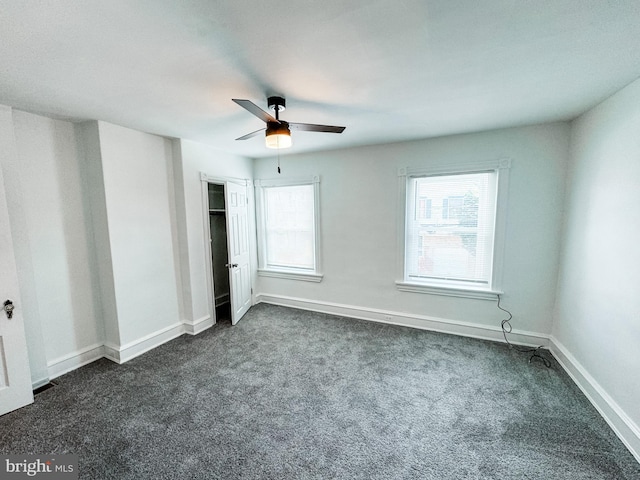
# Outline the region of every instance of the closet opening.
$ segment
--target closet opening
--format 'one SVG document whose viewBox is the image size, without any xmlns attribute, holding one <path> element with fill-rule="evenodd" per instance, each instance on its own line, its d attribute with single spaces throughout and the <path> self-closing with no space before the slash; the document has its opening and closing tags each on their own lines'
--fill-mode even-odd
<svg viewBox="0 0 640 480">
<path fill-rule="evenodd" d="M 227 215 L 225 201 L 225 189 L 224 184 L 208 183 L 209 217 L 213 290 L 214 303 L 216 323 L 231 323 L 230 278 L 229 280 L 228 255 Z"/>
</svg>

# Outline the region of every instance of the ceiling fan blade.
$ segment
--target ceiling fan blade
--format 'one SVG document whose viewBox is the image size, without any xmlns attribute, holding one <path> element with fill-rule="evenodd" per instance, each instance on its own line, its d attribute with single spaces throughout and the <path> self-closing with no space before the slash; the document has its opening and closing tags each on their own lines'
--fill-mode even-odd
<svg viewBox="0 0 640 480">
<path fill-rule="evenodd" d="M 339 126 L 319 125 L 315 124 L 295 123 L 289 123 L 289 127 L 292 129 L 306 131 L 318 132 L 337 133 L 342 133 L 346 127 Z"/>
<path fill-rule="evenodd" d="M 245 140 L 253 137 L 258 135 L 266 130 L 266 128 L 261 128 L 263 129 L 260 129 L 245 135 L 238 138 L 235 139 L 237 140 Z"/>
<path fill-rule="evenodd" d="M 245 109 L 265 122 L 273 122 L 280 123 L 277 119 L 256 105 L 252 102 L 248 100 L 240 99 L 231 99 L 236 103 Z"/>
</svg>

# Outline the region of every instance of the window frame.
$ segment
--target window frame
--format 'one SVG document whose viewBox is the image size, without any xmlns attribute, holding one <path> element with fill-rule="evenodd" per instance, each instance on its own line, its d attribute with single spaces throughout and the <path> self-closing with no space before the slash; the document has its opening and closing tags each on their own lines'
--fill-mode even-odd
<svg viewBox="0 0 640 480">
<path fill-rule="evenodd" d="M 320 201 L 319 190 L 320 178 L 317 174 L 306 178 L 288 178 L 262 179 L 254 181 L 256 206 L 257 239 L 258 261 L 258 268 L 257 272 L 259 276 L 279 278 L 312 282 L 321 282 L 323 278 L 322 269 L 320 222 Z M 265 188 L 274 187 L 300 186 L 313 185 L 314 245 L 314 269 L 275 268 L 267 266 L 266 255 L 266 237 Z"/>
<path fill-rule="evenodd" d="M 502 281 L 504 258 L 504 246 L 509 170 L 511 166 L 511 158 L 502 158 L 495 160 L 479 161 L 466 164 L 450 165 L 436 165 L 428 167 L 403 167 L 398 170 L 398 201 L 399 205 L 398 226 L 398 261 L 396 286 L 398 290 L 406 292 L 461 297 L 488 300 L 495 300 L 498 294 L 502 294 Z M 492 270 L 489 285 L 476 287 L 453 281 L 430 281 L 420 282 L 410 281 L 406 272 L 407 238 L 408 219 L 411 213 L 408 208 L 409 204 L 407 196 L 409 189 L 409 182 L 418 177 L 478 173 L 496 171 L 496 204 L 493 246 L 493 255 Z"/>
</svg>

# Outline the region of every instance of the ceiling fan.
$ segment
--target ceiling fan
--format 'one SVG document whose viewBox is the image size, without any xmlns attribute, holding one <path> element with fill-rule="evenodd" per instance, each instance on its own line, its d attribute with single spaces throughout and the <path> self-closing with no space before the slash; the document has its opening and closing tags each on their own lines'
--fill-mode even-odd
<svg viewBox="0 0 640 480">
<path fill-rule="evenodd" d="M 290 129 L 315 132 L 342 133 L 347 127 L 311 124 L 287 122 L 279 118 L 280 112 L 284 111 L 286 107 L 285 98 L 277 96 L 272 96 L 267 99 L 268 107 L 274 111 L 275 116 L 273 116 L 262 109 L 249 100 L 239 99 L 231 99 L 236 103 L 266 123 L 266 127 L 237 138 L 236 140 L 245 140 L 253 137 L 264 131 L 266 132 L 266 146 L 269 148 L 287 148 L 292 145 Z"/>
</svg>

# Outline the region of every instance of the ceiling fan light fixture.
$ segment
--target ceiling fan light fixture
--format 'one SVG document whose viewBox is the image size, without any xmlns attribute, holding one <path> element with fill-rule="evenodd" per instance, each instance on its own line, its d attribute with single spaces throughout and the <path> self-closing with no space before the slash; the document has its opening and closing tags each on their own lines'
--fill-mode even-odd
<svg viewBox="0 0 640 480">
<path fill-rule="evenodd" d="M 291 135 L 288 123 L 281 121 L 280 123 L 268 122 L 266 130 L 266 147 L 274 149 L 290 148 L 292 145 Z"/>
<path fill-rule="evenodd" d="M 312 132 L 341 133 L 345 130 L 345 126 L 339 126 L 299 123 L 289 123 L 279 118 L 279 113 L 285 109 L 286 100 L 282 97 L 268 97 L 268 105 L 275 113 L 275 117 L 268 113 L 249 100 L 243 99 L 231 99 L 237 104 L 266 123 L 266 129 L 260 129 L 235 139 L 238 140 L 246 140 L 260 134 L 266 130 L 266 147 L 274 149 L 288 148 L 292 146 L 292 141 L 290 129 L 291 127 L 297 130 Z"/>
</svg>

